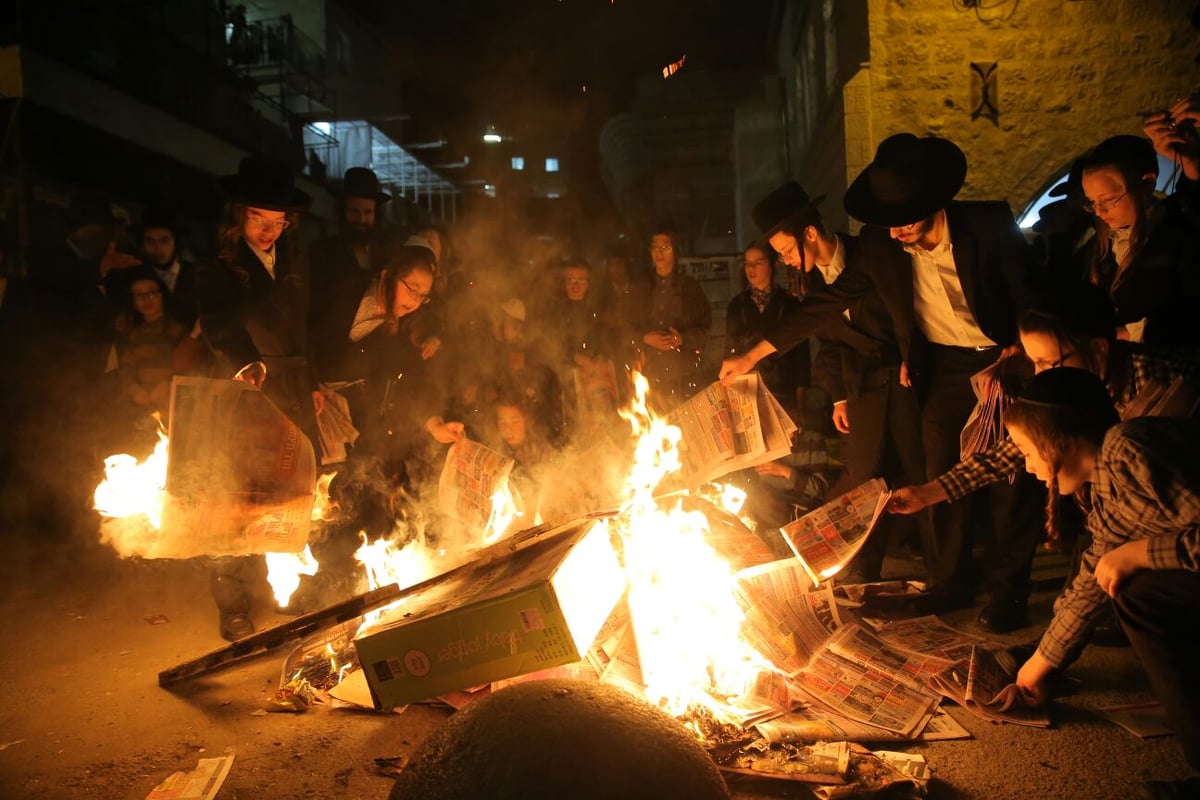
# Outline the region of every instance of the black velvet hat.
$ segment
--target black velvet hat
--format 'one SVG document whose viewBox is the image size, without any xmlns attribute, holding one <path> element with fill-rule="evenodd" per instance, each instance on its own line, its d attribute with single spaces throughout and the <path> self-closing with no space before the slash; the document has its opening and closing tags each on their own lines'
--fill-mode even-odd
<svg viewBox="0 0 1200 800">
<path fill-rule="evenodd" d="M 752 209 L 752 216 L 764 239 L 776 233 L 784 223 L 815 210 L 826 195 L 821 195 L 811 199 L 804 188 L 797 182 L 791 181 L 782 185 L 760 200 Z"/>
<path fill-rule="evenodd" d="M 265 157 L 250 156 L 241 160 L 237 174 L 225 176 L 219 179 L 219 184 L 230 199 L 253 207 L 277 211 L 294 211 L 304 209 L 310 205 L 311 199 L 308 194 L 296 188 L 291 169 L 281 162 Z"/>
<path fill-rule="evenodd" d="M 1018 399 L 1022 402 L 1037 406 L 1056 408 L 1075 408 L 1082 412 L 1088 410 L 1110 411 L 1116 416 L 1112 398 L 1102 380 L 1091 371 L 1074 367 L 1056 367 L 1037 374 L 1028 380 Z"/>
<path fill-rule="evenodd" d="M 967 165 L 966 157 L 958 146 L 948 140 L 936 137 L 918 137 L 910 133 L 900 133 L 887 138 L 879 145 L 873 161 L 853 180 L 844 197 L 844 207 L 849 215 L 867 224 L 885 227 L 901 227 L 925 219 L 946 206 L 960 190 L 965 180 Z"/>
<path fill-rule="evenodd" d="M 362 167 L 353 167 L 344 172 L 341 194 L 342 198 L 351 197 L 370 198 L 381 204 L 387 202 L 391 199 L 391 195 L 383 191 L 375 171 Z"/>
</svg>

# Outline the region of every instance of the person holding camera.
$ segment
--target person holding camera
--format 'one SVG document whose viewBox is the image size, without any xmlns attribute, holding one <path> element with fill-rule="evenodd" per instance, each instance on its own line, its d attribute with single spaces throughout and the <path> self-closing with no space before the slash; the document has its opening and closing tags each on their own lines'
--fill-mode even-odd
<svg viewBox="0 0 1200 800">
<path fill-rule="evenodd" d="M 1175 163 L 1179 168 L 1184 179 L 1192 184 L 1200 184 L 1200 135 L 1195 128 L 1200 119 L 1200 91 L 1187 98 L 1179 99 L 1168 109 L 1147 115 L 1144 121 L 1143 128 L 1156 152 Z"/>
</svg>

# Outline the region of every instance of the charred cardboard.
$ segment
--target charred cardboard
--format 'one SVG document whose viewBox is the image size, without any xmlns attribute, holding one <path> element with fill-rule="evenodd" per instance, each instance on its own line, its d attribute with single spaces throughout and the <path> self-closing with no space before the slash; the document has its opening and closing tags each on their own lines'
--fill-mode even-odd
<svg viewBox="0 0 1200 800">
<path fill-rule="evenodd" d="M 355 645 L 377 709 L 387 709 L 450 692 L 581 660 L 626 587 L 624 577 L 610 542 L 608 525 L 603 520 L 586 520 L 566 525 L 562 532 L 505 556 L 452 571 L 384 614 L 379 623 L 357 638 Z"/>
</svg>

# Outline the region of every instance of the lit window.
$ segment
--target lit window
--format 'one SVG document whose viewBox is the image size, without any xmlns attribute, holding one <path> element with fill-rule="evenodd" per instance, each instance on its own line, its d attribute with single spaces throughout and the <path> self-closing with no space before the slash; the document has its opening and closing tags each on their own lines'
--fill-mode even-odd
<svg viewBox="0 0 1200 800">
<path fill-rule="evenodd" d="M 555 172 L 559 171 L 559 162 L 557 158 L 545 158 L 545 172 Z"/>
<path fill-rule="evenodd" d="M 517 156 L 511 157 L 511 168 L 516 171 L 520 171 L 524 170 L 525 165 L 525 161 L 523 157 Z"/>
<path fill-rule="evenodd" d="M 330 123 L 325 121 L 314 121 L 312 124 L 315 129 L 326 136 L 332 135 L 332 127 Z"/>
</svg>

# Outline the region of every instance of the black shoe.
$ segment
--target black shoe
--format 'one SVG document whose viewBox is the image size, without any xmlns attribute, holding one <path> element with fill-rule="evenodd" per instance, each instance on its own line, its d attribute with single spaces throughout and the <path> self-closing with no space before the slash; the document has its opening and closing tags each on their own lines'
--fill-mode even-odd
<svg viewBox="0 0 1200 800">
<path fill-rule="evenodd" d="M 1148 800 L 1200 800 L 1200 778 L 1195 777 L 1184 780 L 1170 781 L 1146 781 L 1142 788 L 1142 797 Z"/>
<path fill-rule="evenodd" d="M 245 613 L 231 612 L 220 612 L 220 636 L 227 641 L 235 641 L 255 633 L 255 628 L 249 616 Z"/>
<path fill-rule="evenodd" d="M 980 612 L 977 619 L 978 623 L 991 632 L 999 634 L 1007 634 L 1029 625 L 1029 620 L 1026 604 L 1022 602 L 993 602 L 984 607 Z"/>
</svg>

